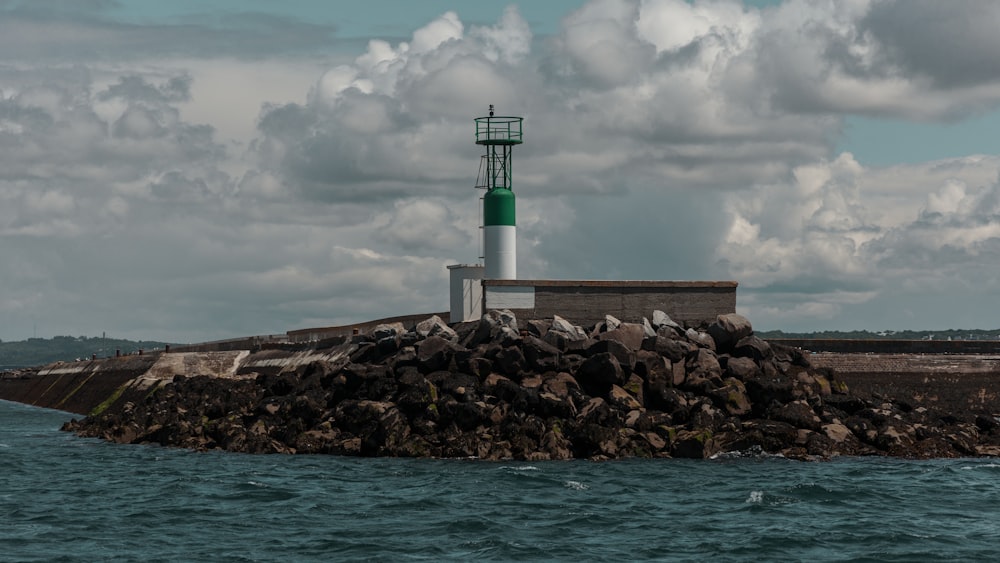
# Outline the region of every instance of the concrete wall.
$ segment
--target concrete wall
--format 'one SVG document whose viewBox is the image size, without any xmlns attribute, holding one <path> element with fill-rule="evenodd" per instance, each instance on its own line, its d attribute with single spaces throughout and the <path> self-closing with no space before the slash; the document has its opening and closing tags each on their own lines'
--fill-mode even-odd
<svg viewBox="0 0 1000 563">
<path fill-rule="evenodd" d="M 161 355 L 157 353 L 77 362 L 61 362 L 33 370 L 22 370 L 18 373 L 0 374 L 0 399 L 8 400 L 41 407 L 57 409 L 80 414 L 86 414 L 111 396 L 122 386 L 147 372 Z"/>
<path fill-rule="evenodd" d="M 358 348 L 355 344 L 345 343 L 331 348 L 298 351 L 264 350 L 253 353 L 247 350 L 227 351 L 157 353 L 77 362 L 61 362 L 42 367 L 0 373 L 0 399 L 87 415 L 96 408 L 120 408 L 127 402 L 140 403 L 155 387 L 167 384 L 177 375 L 194 376 L 201 375 L 229 379 L 254 378 L 261 374 L 271 374 L 295 370 L 312 362 L 338 363 Z"/>
<path fill-rule="evenodd" d="M 947 412 L 995 415 L 1000 414 L 1000 389 L 997 384 L 1000 371 L 1000 356 L 985 354 L 966 354 L 848 353 L 822 352 L 810 354 L 809 359 L 814 366 L 834 369 L 837 379 L 844 381 L 853 394 L 864 397 L 881 396 L 907 401 L 914 408 L 921 406 L 941 408 Z"/>
<path fill-rule="evenodd" d="M 561 280 L 483 280 L 485 309 L 511 309 L 519 319 L 546 318 L 558 315 L 578 325 L 587 326 L 600 322 L 607 313 L 627 322 L 638 322 L 643 317 L 650 317 L 655 308 L 664 311 L 677 322 L 693 326 L 714 321 L 718 314 L 735 313 L 737 281 L 583 281 Z"/>
<path fill-rule="evenodd" d="M 481 282 L 484 276 L 484 267 L 480 265 L 472 265 L 459 264 L 448 266 L 450 281 L 450 322 L 462 322 L 472 320 L 477 320 L 482 316 L 483 290 Z"/>
<path fill-rule="evenodd" d="M 283 334 L 277 335 L 262 335 L 206 342 L 202 343 L 182 345 L 175 345 L 170 348 L 172 352 L 213 352 L 247 350 L 254 350 L 274 345 L 285 343 L 289 341 L 287 335 Z"/>
</svg>

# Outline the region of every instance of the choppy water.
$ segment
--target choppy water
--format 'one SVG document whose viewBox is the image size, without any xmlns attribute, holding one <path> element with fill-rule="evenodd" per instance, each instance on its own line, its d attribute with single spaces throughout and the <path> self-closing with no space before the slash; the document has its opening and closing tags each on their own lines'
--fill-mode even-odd
<svg viewBox="0 0 1000 563">
<path fill-rule="evenodd" d="M 72 415 L 0 401 L 0 561 L 93 561 L 524 560 L 840 561 L 999 560 L 1000 552 L 1000 462 L 979 459 L 918 462 L 878 459 L 855 459 L 821 463 L 802 463 L 773 458 L 720 459 L 711 461 L 653 460 L 600 463 L 582 462 L 506 463 L 447 460 L 360 459 L 318 456 L 255 456 L 115 445 L 62 433 L 57 428 Z"/>
</svg>

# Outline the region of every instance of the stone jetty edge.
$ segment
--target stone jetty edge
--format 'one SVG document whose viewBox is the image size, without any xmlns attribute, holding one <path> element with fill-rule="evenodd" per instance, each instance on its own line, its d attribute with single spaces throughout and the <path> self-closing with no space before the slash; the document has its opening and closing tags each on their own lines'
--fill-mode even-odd
<svg viewBox="0 0 1000 563">
<path fill-rule="evenodd" d="M 201 450 L 219 449 L 236 452 L 530 460 L 653 457 L 707 458 L 728 452 L 774 454 L 805 460 L 867 455 L 936 458 L 1000 455 L 1000 426 L 990 413 L 950 412 L 881 395 L 857 396 L 832 369 L 812 366 L 801 350 L 767 342 L 755 336 L 749 320 L 737 314 L 721 315 L 708 326 L 684 327 L 659 310 L 640 323 L 623 323 L 610 316 L 591 328 L 576 326 L 559 317 L 519 322 L 509 311 L 489 311 L 481 320 L 451 325 L 434 316 L 407 330 L 400 324 L 386 324 L 331 346 L 289 352 L 273 350 L 168 355 L 131 360 L 128 374 L 80 405 L 92 404 L 89 417 L 66 423 L 62 429 L 119 443 L 147 443 Z M 55 366 L 21 378 L 23 382 L 48 374 L 33 387 L 36 399 L 43 384 L 54 389 L 62 376 L 63 401 L 94 386 L 100 375 Z"/>
</svg>

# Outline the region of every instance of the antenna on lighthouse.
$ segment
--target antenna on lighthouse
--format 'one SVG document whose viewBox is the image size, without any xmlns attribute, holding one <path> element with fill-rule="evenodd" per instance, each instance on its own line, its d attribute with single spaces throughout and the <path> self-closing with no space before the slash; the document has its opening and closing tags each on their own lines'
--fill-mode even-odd
<svg viewBox="0 0 1000 563">
<path fill-rule="evenodd" d="M 512 146 L 522 143 L 522 117 L 494 116 L 494 106 L 489 104 L 489 116 L 475 118 L 476 128 L 476 144 L 485 146 L 487 152 L 482 156 L 480 177 L 475 187 L 487 189 L 483 199 L 484 261 L 484 278 L 489 279 L 516 279 L 516 241 L 515 198 L 512 188 Z"/>
</svg>

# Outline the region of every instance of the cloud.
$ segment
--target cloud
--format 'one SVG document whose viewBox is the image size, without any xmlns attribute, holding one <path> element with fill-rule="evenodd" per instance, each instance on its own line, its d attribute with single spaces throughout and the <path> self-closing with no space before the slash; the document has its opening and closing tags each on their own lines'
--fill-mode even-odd
<svg viewBox="0 0 1000 563">
<path fill-rule="evenodd" d="M 741 283 L 743 307 L 766 323 L 821 321 L 844 316 L 851 306 L 868 306 L 909 293 L 915 300 L 936 301 L 955 291 L 992 291 L 984 281 L 997 278 L 990 261 L 1000 255 L 1000 157 L 956 159 L 882 169 L 867 169 L 857 164 L 850 154 L 842 154 L 836 160 L 795 170 L 793 183 L 754 187 L 754 196 L 728 195 L 729 228 L 725 242 L 718 249 L 718 258 Z M 898 309 L 885 315 L 880 321 L 907 322 Z"/>
<path fill-rule="evenodd" d="M 248 11 L 224 14 L 213 13 L 210 6 L 205 6 L 205 12 L 192 14 L 186 18 L 139 23 L 116 20 L 119 2 L 82 0 L 76 1 L 33 0 L 29 2 L 3 2 L 0 9 L 0 60 L 27 60 L 52 64 L 82 63 L 91 64 L 97 61 L 146 61 L 180 56 L 201 58 L 234 57 L 242 59 L 257 59 L 276 55 L 309 55 L 328 51 L 331 47 L 353 45 L 353 40 L 338 39 L 334 27 L 271 14 Z"/>
<path fill-rule="evenodd" d="M 846 113 L 931 121 L 956 119 L 995 107 L 1000 96 L 996 63 L 987 53 L 995 51 L 996 36 L 988 28 L 989 14 L 998 8 L 991 2 L 971 2 L 955 8 L 934 2 L 903 2 L 892 0 L 861 0 L 824 5 L 804 2 L 786 2 L 769 14 L 756 44 L 756 59 L 762 71 L 757 78 L 760 89 L 780 108 L 799 113 Z"/>
<path fill-rule="evenodd" d="M 904 70 L 906 75 L 929 77 L 937 88 L 948 89 L 995 83 L 1000 73 L 1000 63 L 995 55 L 1000 49 L 1000 38 L 993 23 L 1000 19 L 1000 5 L 989 0 L 974 0 L 965 2 L 959 8 L 931 0 L 891 0 L 872 3 L 871 8 L 859 22 L 859 30 L 876 38 L 880 46 L 880 58 L 888 65 Z"/>
<path fill-rule="evenodd" d="M 473 143 L 473 119 L 493 103 L 500 113 L 524 116 L 525 144 L 514 149 L 514 186 L 518 197 L 519 271 L 524 278 L 737 279 L 741 306 L 761 328 L 934 325 L 949 311 L 940 297 L 959 287 L 971 301 L 951 301 L 952 318 L 985 326 L 992 319 L 970 299 L 995 297 L 1000 234 L 1000 159 L 993 154 L 879 168 L 865 167 L 851 154 L 834 152 L 846 116 L 945 121 L 998 109 L 1000 82 L 991 57 L 995 34 L 984 27 L 993 4 L 872 1 L 824 3 L 793 0 L 760 11 L 735 1 L 594 0 L 565 15 L 558 33 L 538 38 L 514 5 L 488 25 L 469 25 L 460 10 L 429 17 L 406 38 L 337 39 L 335 27 L 280 16 L 210 13 L 148 23 L 122 22 L 110 3 L 5 3 L 0 8 L 0 277 L 4 338 L 24 337 L 24 326 L 38 322 L 56 332 L 91 334 L 103 330 L 133 337 L 196 340 L 284 330 L 445 308 L 448 263 L 476 261 L 479 253 L 479 192 L 473 189 L 482 149 Z"/>
</svg>

